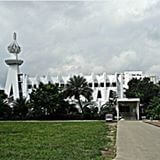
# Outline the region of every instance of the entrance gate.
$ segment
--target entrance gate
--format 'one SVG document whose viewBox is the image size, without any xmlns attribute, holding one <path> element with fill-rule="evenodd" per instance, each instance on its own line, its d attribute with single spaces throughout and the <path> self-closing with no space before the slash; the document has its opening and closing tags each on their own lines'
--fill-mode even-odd
<svg viewBox="0 0 160 160">
<path fill-rule="evenodd" d="M 120 116 L 125 119 L 130 120 L 138 120 L 140 119 L 139 114 L 139 109 L 140 99 L 138 98 L 124 98 L 120 99 L 117 99 L 117 104 L 116 109 L 117 115 L 117 119 L 118 121 Z"/>
</svg>

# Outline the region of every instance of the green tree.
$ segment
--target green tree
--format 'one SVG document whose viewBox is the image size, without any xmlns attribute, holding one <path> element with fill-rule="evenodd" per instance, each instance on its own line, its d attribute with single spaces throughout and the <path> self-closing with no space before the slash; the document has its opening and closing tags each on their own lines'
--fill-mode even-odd
<svg viewBox="0 0 160 160">
<path fill-rule="evenodd" d="M 17 100 L 13 102 L 13 115 L 15 119 L 26 119 L 27 117 L 27 116 L 29 109 L 29 104 L 27 100 L 25 99 L 27 98 L 17 98 L 19 99 L 15 99 Z"/>
<path fill-rule="evenodd" d="M 132 79 L 128 84 L 129 88 L 127 89 L 125 93 L 127 98 L 140 98 L 141 105 L 142 104 L 144 104 L 144 106 L 148 106 L 150 101 L 153 97 L 158 95 L 160 90 L 159 86 L 157 84 L 153 84 L 153 82 L 151 82 L 149 78 L 144 78 L 142 79 Z"/>
<path fill-rule="evenodd" d="M 152 118 L 153 119 L 160 119 L 160 97 L 153 97 L 153 98 L 150 102 L 148 107 L 147 108 L 147 116 Z"/>
<path fill-rule="evenodd" d="M 56 114 L 63 114 L 67 113 L 68 105 L 69 107 L 68 101 L 64 100 L 65 99 L 63 93 L 59 87 L 55 85 L 50 83 L 48 84 L 44 84 L 40 83 L 39 87 L 36 89 L 34 89 L 30 95 L 30 101 L 32 108 L 31 108 L 33 116 L 36 118 L 41 118 L 46 116 L 50 116 L 51 117 Z"/>
<path fill-rule="evenodd" d="M 157 84 L 153 84 L 153 82 L 151 82 L 149 78 L 145 78 L 141 79 L 131 79 L 133 80 L 129 81 L 128 85 L 130 87 L 126 90 L 126 94 L 125 92 L 127 98 L 140 98 L 141 107 L 140 108 L 140 114 L 142 115 L 146 115 L 148 111 L 147 112 L 147 108 L 153 98 L 153 97 L 157 97 L 159 95 L 160 91 L 160 86 Z"/>
<path fill-rule="evenodd" d="M 11 119 L 11 116 L 12 110 L 8 104 L 7 101 L 7 96 L 4 92 L 4 90 L 0 90 L 0 119 Z"/>
<path fill-rule="evenodd" d="M 109 101 L 102 105 L 100 109 L 100 113 L 99 111 L 100 118 L 104 119 L 106 114 L 111 114 L 116 115 L 116 110 L 115 110 L 117 102 L 117 95 L 115 91 L 111 90 L 110 89 L 109 97 Z"/>
<path fill-rule="evenodd" d="M 94 102 L 90 102 L 86 103 L 83 107 L 84 117 L 86 119 L 93 119 L 98 118 L 98 107 L 96 103 Z"/>
<path fill-rule="evenodd" d="M 69 98 L 73 98 L 74 97 L 78 102 L 78 104 L 81 110 L 82 114 L 84 114 L 82 101 L 82 97 L 85 98 L 86 101 L 90 101 L 92 98 L 92 93 L 93 91 L 89 86 L 85 78 L 81 76 L 77 75 L 79 76 L 75 76 L 71 77 L 67 83 L 66 87 L 64 88 L 64 92 L 65 96 Z"/>
<path fill-rule="evenodd" d="M 101 106 L 100 110 L 99 115 L 101 119 L 104 119 L 106 114 L 111 114 L 115 115 L 116 113 L 115 106 L 115 102 L 113 100 L 109 100 L 109 102 L 107 102 Z"/>
</svg>

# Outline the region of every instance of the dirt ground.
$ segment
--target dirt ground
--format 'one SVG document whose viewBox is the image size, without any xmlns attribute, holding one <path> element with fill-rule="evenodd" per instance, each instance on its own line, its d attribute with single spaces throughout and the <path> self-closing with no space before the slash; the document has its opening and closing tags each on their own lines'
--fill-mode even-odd
<svg viewBox="0 0 160 160">
<path fill-rule="evenodd" d="M 160 121 L 158 120 L 156 121 L 145 121 L 145 123 L 151 124 L 155 126 L 160 127 Z"/>
</svg>

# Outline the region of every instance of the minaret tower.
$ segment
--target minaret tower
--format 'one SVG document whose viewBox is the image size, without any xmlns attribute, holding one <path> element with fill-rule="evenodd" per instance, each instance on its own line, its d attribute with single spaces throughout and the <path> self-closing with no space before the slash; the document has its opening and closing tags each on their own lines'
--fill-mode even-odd
<svg viewBox="0 0 160 160">
<path fill-rule="evenodd" d="M 18 57 L 18 55 L 21 51 L 21 49 L 16 40 L 16 34 L 14 31 L 13 36 L 13 42 L 8 46 L 8 50 L 10 54 L 10 59 L 9 57 L 6 61 L 5 59 L 5 63 L 9 66 L 7 78 L 5 88 L 5 92 L 8 96 L 10 100 L 16 100 L 17 98 L 21 98 L 23 96 L 22 93 L 22 85 L 21 78 L 22 74 L 20 74 L 19 66 L 23 63 L 23 60 L 19 60 Z"/>
</svg>

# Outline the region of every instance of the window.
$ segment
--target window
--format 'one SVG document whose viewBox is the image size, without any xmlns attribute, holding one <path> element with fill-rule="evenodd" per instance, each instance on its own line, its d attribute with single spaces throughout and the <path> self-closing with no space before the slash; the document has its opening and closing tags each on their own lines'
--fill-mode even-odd
<svg viewBox="0 0 160 160">
<path fill-rule="evenodd" d="M 19 74 L 18 77 L 18 81 L 21 81 L 21 78 Z"/>
<path fill-rule="evenodd" d="M 37 87 L 35 83 L 33 87 L 36 89 Z"/>
<path fill-rule="evenodd" d="M 100 87 L 104 87 L 104 83 L 100 83 Z"/>
<path fill-rule="evenodd" d="M 98 87 L 98 83 L 94 83 L 94 87 Z"/>
<path fill-rule="evenodd" d="M 92 87 L 92 83 L 87 84 L 90 86 L 88 87 Z"/>
<path fill-rule="evenodd" d="M 19 92 L 22 92 L 22 86 L 20 81 L 18 84 Z"/>
<path fill-rule="evenodd" d="M 108 81 L 106 84 L 106 87 L 110 87 L 110 83 Z"/>
<path fill-rule="evenodd" d="M 48 81 L 48 84 L 51 84 L 51 81 Z"/>
<path fill-rule="evenodd" d="M 99 90 L 98 89 L 97 98 L 102 98 L 101 91 Z"/>
<path fill-rule="evenodd" d="M 32 87 L 32 85 L 30 83 L 28 86 L 28 89 L 31 89 Z"/>
<path fill-rule="evenodd" d="M 55 83 L 55 87 L 56 85 L 58 88 L 59 84 L 60 83 Z"/>
<path fill-rule="evenodd" d="M 113 82 L 112 85 L 114 87 L 116 87 L 116 82 Z"/>
<path fill-rule="evenodd" d="M 62 87 L 64 87 L 64 84 L 59 85 Z"/>
<path fill-rule="evenodd" d="M 69 87 L 69 84 L 66 84 L 67 87 Z"/>
</svg>

